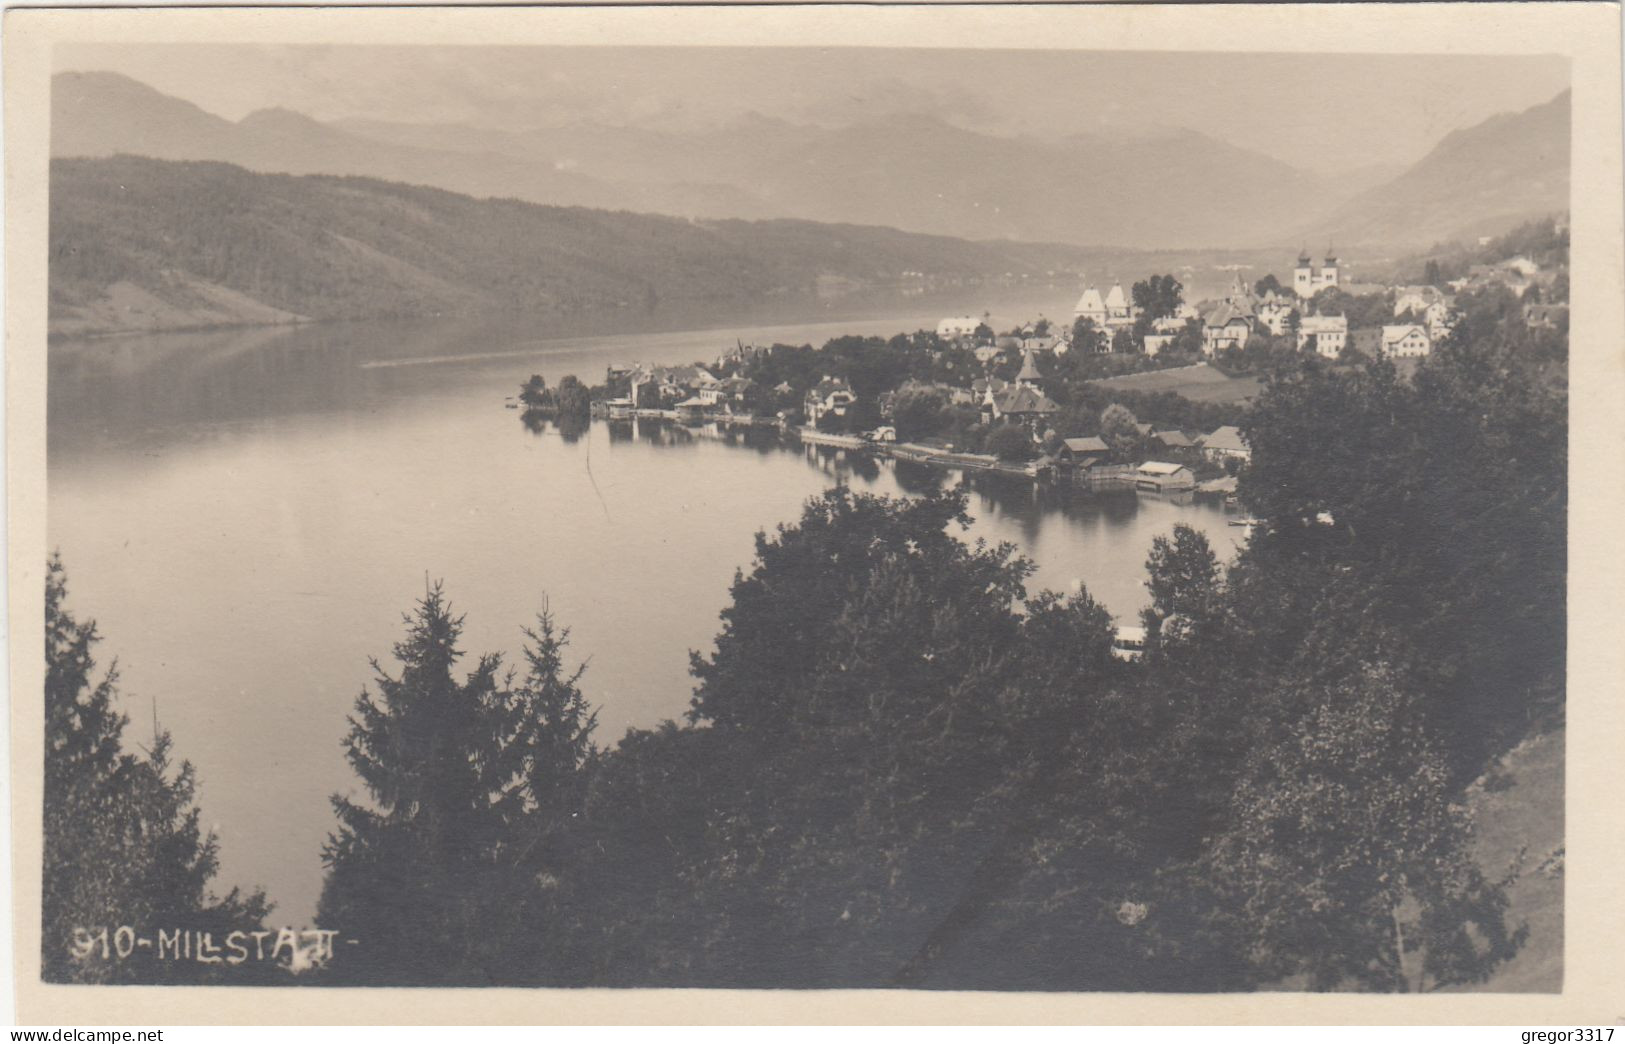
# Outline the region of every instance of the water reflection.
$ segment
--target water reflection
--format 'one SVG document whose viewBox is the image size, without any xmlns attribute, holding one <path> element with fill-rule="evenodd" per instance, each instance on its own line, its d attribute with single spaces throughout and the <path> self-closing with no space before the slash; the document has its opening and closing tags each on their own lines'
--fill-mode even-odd
<svg viewBox="0 0 1625 1044">
<path fill-rule="evenodd" d="M 1037 568 L 1028 588 L 1067 590 L 1080 578 L 1115 615 L 1132 617 L 1146 601 L 1143 565 L 1153 539 L 1183 521 L 1200 527 L 1226 556 L 1243 531 L 1226 527 L 1222 509 L 1139 496 L 1092 496 L 804 444 L 768 428 L 675 425 L 653 419 L 597 420 L 571 431 L 503 408 L 526 375 L 592 374 L 614 361 L 688 362 L 716 352 L 716 334 L 644 335 L 557 343 L 484 328 L 354 324 L 52 345 L 49 363 L 48 541 L 66 556 L 76 610 L 99 619 L 109 655 L 118 654 L 132 713 L 147 716 L 156 698 L 179 749 L 199 767 L 205 807 L 227 827 L 222 854 L 225 881 L 265 884 L 293 924 L 312 914 L 320 881 L 319 847 L 332 824 L 328 795 L 356 786 L 338 745 L 370 655 L 386 655 L 426 577 L 441 577 L 467 622 L 468 649 L 516 651 L 519 628 L 546 602 L 572 627 L 573 652 L 592 661 L 585 690 L 599 710 L 603 742 L 683 713 L 692 692 L 688 652 L 710 648 L 735 570 L 749 567 L 756 533 L 796 519 L 806 500 L 837 482 L 894 496 L 963 484 L 970 490 L 971 538 L 1016 542 Z M 806 328 L 774 332 L 772 339 L 821 342 L 828 331 Z M 917 320 L 890 318 L 872 325 L 895 333 Z"/>
</svg>

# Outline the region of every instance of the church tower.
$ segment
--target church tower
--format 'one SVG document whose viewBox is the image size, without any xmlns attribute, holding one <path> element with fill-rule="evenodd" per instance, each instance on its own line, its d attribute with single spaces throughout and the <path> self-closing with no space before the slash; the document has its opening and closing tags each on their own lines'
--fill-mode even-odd
<svg viewBox="0 0 1625 1044">
<path fill-rule="evenodd" d="M 1032 350 L 1027 348 L 1023 353 L 1023 364 L 1016 380 L 1016 384 L 1027 385 L 1036 388 L 1041 385 L 1043 378 L 1037 368 Z"/>
<path fill-rule="evenodd" d="M 1294 289 L 1299 298 L 1307 298 L 1312 297 L 1316 290 L 1312 261 L 1307 251 L 1300 252 L 1294 272 Z"/>
</svg>

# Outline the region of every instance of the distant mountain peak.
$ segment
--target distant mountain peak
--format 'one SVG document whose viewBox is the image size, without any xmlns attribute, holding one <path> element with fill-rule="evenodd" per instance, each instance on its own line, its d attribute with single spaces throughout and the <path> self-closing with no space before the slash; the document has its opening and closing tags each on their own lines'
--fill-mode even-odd
<svg viewBox="0 0 1625 1044">
<path fill-rule="evenodd" d="M 272 107 L 253 111 L 238 121 L 240 127 L 286 127 L 303 129 L 314 128 L 326 128 L 328 125 L 306 115 L 284 107 Z"/>
</svg>

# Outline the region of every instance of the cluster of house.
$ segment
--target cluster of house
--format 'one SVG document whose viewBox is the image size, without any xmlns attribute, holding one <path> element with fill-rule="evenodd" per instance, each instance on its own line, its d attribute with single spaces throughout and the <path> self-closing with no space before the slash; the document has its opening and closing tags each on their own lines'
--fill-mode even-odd
<svg viewBox="0 0 1625 1044">
<path fill-rule="evenodd" d="M 1232 425 L 1221 426 L 1211 433 L 1194 435 L 1179 429 L 1155 429 L 1150 423 L 1141 423 L 1136 426 L 1149 448 L 1168 452 L 1172 455 L 1194 451 L 1213 463 L 1222 464 L 1231 459 L 1244 463 L 1250 460 L 1251 452 L 1239 429 Z M 1089 466 L 1101 464 L 1110 457 L 1111 451 L 1104 439 L 1097 436 L 1064 439 L 1056 455 L 1059 461 L 1068 464 Z"/>
<path fill-rule="evenodd" d="M 1472 265 L 1466 275 L 1449 283 L 1454 290 L 1480 289 L 1492 285 L 1501 285 L 1521 295 L 1534 285 L 1548 290 L 1560 274 L 1555 270 L 1543 269 L 1533 260 L 1520 255 L 1492 265 Z M 1554 329 L 1567 323 L 1568 304 L 1544 302 L 1527 303 L 1522 310 L 1526 325 L 1533 329 Z"/>
<path fill-rule="evenodd" d="M 1318 268 L 1307 254 L 1298 257 L 1291 294 L 1268 290 L 1262 296 L 1251 291 L 1238 278 L 1230 293 L 1207 311 L 1202 320 L 1203 350 L 1208 356 L 1228 348 L 1241 348 L 1257 329 L 1281 338 L 1295 331 L 1297 349 L 1334 359 L 1350 348 L 1368 355 L 1395 358 L 1419 357 L 1430 353 L 1434 344 L 1447 335 L 1456 321 L 1454 299 L 1432 287 L 1397 287 L 1344 283 L 1336 255 L 1329 255 Z M 1335 287 L 1355 296 L 1394 291 L 1393 318 L 1403 321 L 1351 331 L 1346 314 L 1317 314 L 1309 302 L 1321 291 Z"/>
<path fill-rule="evenodd" d="M 1458 317 L 1454 295 L 1432 286 L 1390 286 L 1347 282 L 1336 254 L 1328 254 L 1318 266 L 1306 252 L 1297 258 L 1290 291 L 1270 289 L 1258 295 L 1238 277 L 1228 294 L 1197 309 L 1184 304 L 1175 314 L 1154 319 L 1141 342 L 1143 352 L 1155 357 L 1193 322 L 1200 323 L 1202 352 L 1207 356 L 1244 345 L 1258 331 L 1282 338 L 1294 333 L 1298 349 L 1334 359 L 1350 348 L 1367 355 L 1400 358 L 1424 357 L 1453 329 Z M 1088 319 L 1107 334 L 1094 347 L 1101 352 L 1112 350 L 1111 333 L 1135 325 L 1141 313 L 1126 297 L 1119 282 L 1103 297 L 1093 285 L 1086 288 L 1073 313 L 1077 319 Z M 1393 322 L 1351 331 L 1347 315 L 1315 313 L 1312 301 L 1317 294 L 1333 287 L 1355 296 L 1393 293 Z M 1549 286 L 1557 276 L 1522 256 L 1491 265 L 1474 265 L 1466 276 L 1449 284 L 1454 292 L 1500 284 L 1520 294 L 1531 285 Z M 1531 328 L 1554 328 L 1566 321 L 1567 305 L 1532 303 L 1524 308 L 1524 319 Z"/>
<path fill-rule="evenodd" d="M 1171 457 L 1188 459 L 1195 454 L 1221 466 L 1231 459 L 1245 464 L 1251 458 L 1250 448 L 1238 428 L 1230 425 L 1222 426 L 1210 433 L 1193 435 L 1178 429 L 1156 430 L 1149 424 L 1136 425 L 1146 445 Z M 1153 492 L 1176 492 L 1193 488 L 1196 484 L 1194 473 L 1186 463 L 1176 460 L 1149 460 L 1130 466 L 1127 478 L 1137 490 Z M 1064 439 L 1056 454 L 1056 464 L 1071 472 L 1076 484 L 1092 471 L 1104 468 L 1111 457 L 1111 449 L 1102 437 L 1091 436 Z"/>
</svg>

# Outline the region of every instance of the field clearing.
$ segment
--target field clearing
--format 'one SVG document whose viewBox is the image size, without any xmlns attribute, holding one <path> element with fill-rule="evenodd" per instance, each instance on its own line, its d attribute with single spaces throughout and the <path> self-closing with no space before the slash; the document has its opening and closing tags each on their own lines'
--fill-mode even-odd
<svg viewBox="0 0 1625 1044">
<path fill-rule="evenodd" d="M 1147 393 L 1173 392 L 1193 401 L 1225 404 L 1242 402 L 1254 398 L 1262 385 L 1257 377 L 1231 377 L 1206 363 L 1199 363 L 1194 365 L 1107 378 L 1092 383 L 1105 387 Z"/>
</svg>

